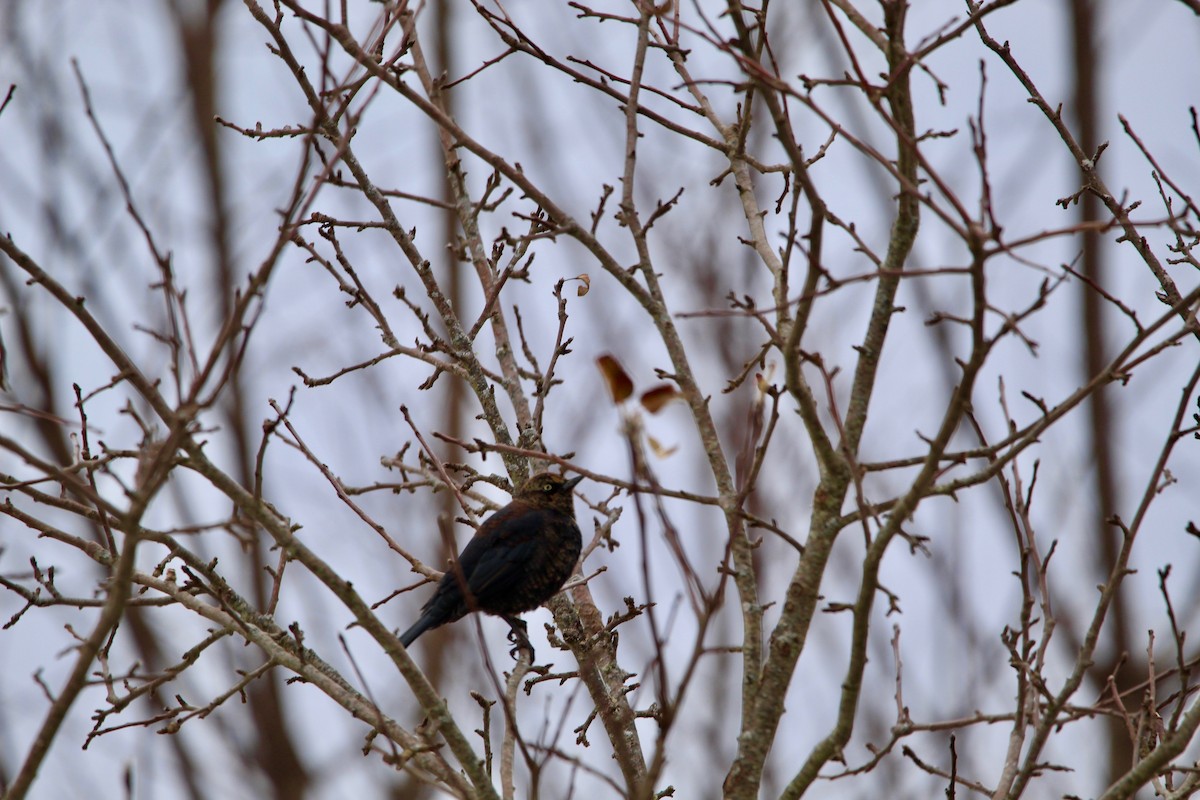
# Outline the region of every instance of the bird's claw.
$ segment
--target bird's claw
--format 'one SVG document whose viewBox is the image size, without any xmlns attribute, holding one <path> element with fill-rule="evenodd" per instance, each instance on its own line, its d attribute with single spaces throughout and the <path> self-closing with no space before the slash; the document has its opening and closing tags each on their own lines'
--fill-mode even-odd
<svg viewBox="0 0 1200 800">
<path fill-rule="evenodd" d="M 529 654 L 530 664 L 535 660 L 535 651 L 527 635 L 527 624 L 518 617 L 505 618 L 510 626 L 510 631 L 507 637 L 509 641 L 515 645 L 509 652 L 511 657 L 515 660 L 519 660 L 518 653 L 523 650 Z"/>
</svg>

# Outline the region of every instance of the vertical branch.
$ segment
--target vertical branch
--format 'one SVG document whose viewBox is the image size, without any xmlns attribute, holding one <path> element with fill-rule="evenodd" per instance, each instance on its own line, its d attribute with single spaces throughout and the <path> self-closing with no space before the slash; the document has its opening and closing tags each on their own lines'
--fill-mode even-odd
<svg viewBox="0 0 1200 800">
<path fill-rule="evenodd" d="M 445 126 L 435 125 L 445 169 L 445 184 L 457 223 L 463 234 L 467 258 L 474 267 L 483 297 L 491 297 L 500 279 L 495 266 L 487 256 L 478 222 L 478 207 L 471 199 L 462 162 L 458 155 L 458 144 Z M 502 384 L 515 413 L 518 442 L 521 447 L 532 448 L 540 438 L 540 431 L 533 430 L 533 420 L 527 396 L 522 389 L 515 351 L 501 303 L 497 300 L 483 311 L 490 321 L 496 356 L 503 376 Z M 444 77 L 434 78 L 420 43 L 415 37 L 412 53 L 415 70 L 421 81 L 430 103 L 448 119 L 456 119 L 450 92 L 443 90 Z M 512 480 L 517 483 L 528 477 L 528 468 L 524 459 L 505 459 Z M 452 292 L 460 292 L 458 270 L 451 268 L 449 282 Z M 457 230 L 448 222 L 446 230 L 448 246 L 452 244 Z M 449 247 L 451 254 L 459 248 Z M 448 65 L 442 64 L 443 73 Z"/>
<path fill-rule="evenodd" d="M 971 269 L 973 302 L 973 314 L 971 319 L 972 345 L 970 356 L 962 365 L 962 378 L 951 395 L 937 433 L 930 442 L 919 473 L 906 492 L 893 507 L 874 539 L 869 543 L 862 567 L 862 576 L 853 609 L 853 619 L 848 667 L 841 683 L 841 694 L 836 722 L 828 735 L 814 747 L 806 761 L 780 796 L 789 800 L 797 800 L 817 780 L 821 768 L 830 760 L 840 756 L 853 731 L 867 660 L 867 649 L 874 599 L 879 590 L 878 577 L 887 548 L 928 492 L 937 476 L 942 458 L 954 434 L 971 405 L 975 381 L 991 349 L 984 335 L 984 319 L 987 309 L 985 272 L 981 241 L 976 239 L 970 242 L 975 259 Z"/>
<path fill-rule="evenodd" d="M 519 734 L 516 728 L 516 700 L 520 684 L 530 669 L 529 652 L 521 648 L 517 661 L 507 679 L 504 688 L 505 717 L 504 735 L 502 740 L 500 769 L 501 783 L 501 793 L 503 800 L 512 800 L 515 796 L 515 785 L 514 774 L 516 745 Z M 536 797 L 536 788 L 531 794 Z"/>
<path fill-rule="evenodd" d="M 1113 393 L 1109 387 L 1101 387 L 1089 397 L 1086 407 L 1090 443 L 1094 497 L 1093 534 L 1097 543 L 1097 571 L 1102 575 L 1111 571 L 1120 547 L 1120 533 L 1107 521 L 1119 508 L 1120 468 L 1113 455 L 1113 440 L 1120 433 L 1112 412 Z M 1100 113 L 1097 86 L 1103 66 L 1100 53 L 1096 48 L 1096 6 L 1086 0 L 1070 0 L 1070 31 L 1075 99 L 1074 106 L 1079 144 L 1086 153 L 1097 152 Z M 1081 287 L 1082 375 L 1095 375 L 1106 363 L 1106 299 L 1092 287 L 1106 287 L 1107 281 L 1101 235 L 1085 229 L 1081 235 L 1082 247 L 1079 269 L 1085 279 Z M 1117 595 L 1112 612 L 1112 639 L 1096 669 L 1096 675 L 1114 675 L 1122 687 L 1122 662 L 1132 650 L 1123 595 Z M 1110 779 L 1115 779 L 1129 768 L 1133 756 L 1120 719 L 1110 718 L 1107 741 Z M 1079 220 L 1085 227 L 1100 220 L 1101 202 L 1093 192 L 1084 192 L 1080 199 Z"/>
<path fill-rule="evenodd" d="M 849 457 L 856 456 L 866 424 L 878 369 L 891 318 L 896 312 L 895 297 L 903 271 L 916 239 L 920 221 L 920 199 L 917 193 L 918 179 L 917 139 L 910 82 L 912 66 L 904 41 L 904 25 L 908 6 L 906 0 L 888 0 L 884 5 L 885 26 L 888 39 L 887 57 L 889 72 L 886 98 L 894 121 L 897 149 L 897 169 L 901 179 L 896 213 L 887 250 L 878 279 L 870 319 L 861 345 L 857 348 L 858 356 L 848 404 L 841 448 Z"/>
<path fill-rule="evenodd" d="M 816 494 L 805 552 L 789 585 L 780 622 L 771 635 L 771 646 L 750 716 L 744 718 L 738 754 L 725 780 L 725 791 L 730 798 L 755 798 L 766 759 L 782 715 L 784 698 L 807 637 L 819 595 L 819 589 L 840 523 L 841 505 L 853 479 L 844 460 L 830 449 L 819 459 L 823 468 L 821 483 Z M 842 456 L 855 457 L 863 433 L 880 360 L 902 271 L 917 236 L 920 209 L 917 185 L 916 137 L 910 85 L 911 64 L 904 43 L 905 3 L 899 0 L 885 4 L 889 67 L 888 100 L 895 123 L 901 193 L 887 253 L 877 281 L 874 305 L 859 353 L 840 447 Z M 789 796 L 798 796 L 815 780 L 821 766 L 838 752 L 851 733 L 860 686 L 876 578 L 886 546 L 934 476 L 934 447 L 923 471 L 904 499 L 912 507 L 894 511 L 889 524 L 870 547 L 856 606 L 851 658 L 836 727 L 816 749 L 788 787 Z M 802 406 L 812 396 L 799 381 L 798 359 L 788 359 L 789 390 Z M 961 415 L 973 375 L 965 375 L 945 420 Z M 800 331 L 794 329 L 789 344 L 798 356 Z M 813 226 L 821 233 L 814 208 Z M 942 448 L 950 434 L 942 430 Z M 819 259 L 819 235 L 814 251 Z M 778 127 L 782 114 L 774 112 Z M 810 277 L 819 265 L 810 265 Z"/>
<path fill-rule="evenodd" d="M 75 665 L 47 714 L 20 769 L 4 796 L 6 800 L 24 800 L 33 784 L 34 779 L 69 710 L 88 681 L 92 665 L 105 642 L 116 629 L 124 613 L 129 596 L 138 540 L 137 536 L 127 535 L 117 562 L 108 583 L 108 597 L 91 634 L 79 646 Z"/>
</svg>

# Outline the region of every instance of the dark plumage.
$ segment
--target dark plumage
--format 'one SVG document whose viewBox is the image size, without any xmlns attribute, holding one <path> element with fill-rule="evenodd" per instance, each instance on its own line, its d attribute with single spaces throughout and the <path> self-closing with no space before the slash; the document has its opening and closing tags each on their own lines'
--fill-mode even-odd
<svg viewBox="0 0 1200 800">
<path fill-rule="evenodd" d="M 446 571 L 431 598 L 423 607 L 421 617 L 399 637 L 406 648 L 426 631 L 457 620 L 475 610 L 503 617 L 513 630 L 513 641 L 520 647 L 531 648 L 525 634 L 525 623 L 513 616 L 537 608 L 559 591 L 573 570 L 581 552 L 582 537 L 575 520 L 572 490 L 582 477 L 568 479 L 545 471 L 533 476 L 518 489 L 510 503 L 487 518 L 456 560 Z"/>
</svg>

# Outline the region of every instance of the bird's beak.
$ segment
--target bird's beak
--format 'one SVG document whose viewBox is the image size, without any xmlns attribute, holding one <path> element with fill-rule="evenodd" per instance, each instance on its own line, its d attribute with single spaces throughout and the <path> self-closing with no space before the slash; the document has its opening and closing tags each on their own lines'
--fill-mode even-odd
<svg viewBox="0 0 1200 800">
<path fill-rule="evenodd" d="M 573 489 L 577 484 L 583 480 L 583 476 L 578 476 L 564 481 L 563 488 L 568 491 Z"/>
</svg>

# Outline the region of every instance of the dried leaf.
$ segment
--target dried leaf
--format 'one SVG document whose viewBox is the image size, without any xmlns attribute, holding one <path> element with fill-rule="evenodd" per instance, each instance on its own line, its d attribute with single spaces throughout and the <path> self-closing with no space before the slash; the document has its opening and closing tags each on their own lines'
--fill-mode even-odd
<svg viewBox="0 0 1200 800">
<path fill-rule="evenodd" d="M 597 364 L 603 375 L 608 389 L 614 402 L 618 404 L 623 402 L 633 394 L 633 383 L 625 371 L 614 357 L 608 354 L 604 354 L 597 358 Z"/>
<path fill-rule="evenodd" d="M 678 446 L 666 447 L 652 436 L 647 436 L 648 443 L 653 453 L 660 458 L 667 458 L 678 450 Z"/>
<path fill-rule="evenodd" d="M 590 291 L 590 276 L 586 273 L 582 273 L 576 277 L 576 280 L 580 281 L 580 285 L 577 288 L 577 296 L 580 297 L 584 296 Z"/>
<path fill-rule="evenodd" d="M 640 401 L 643 407 L 652 414 L 656 413 L 672 400 L 680 398 L 680 394 L 675 387 L 669 384 L 662 384 L 648 390 L 641 395 Z"/>
</svg>

